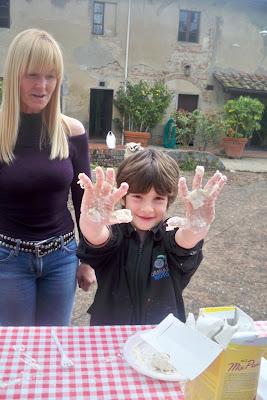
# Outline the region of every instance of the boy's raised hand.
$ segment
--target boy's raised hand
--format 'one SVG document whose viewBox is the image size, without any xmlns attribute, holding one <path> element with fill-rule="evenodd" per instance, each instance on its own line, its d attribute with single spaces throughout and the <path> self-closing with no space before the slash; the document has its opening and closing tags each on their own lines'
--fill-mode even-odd
<svg viewBox="0 0 267 400">
<path fill-rule="evenodd" d="M 125 196 L 128 190 L 128 184 L 124 182 L 118 189 L 114 188 L 115 176 L 114 168 L 107 168 L 106 175 L 101 167 L 96 167 L 96 182 L 94 185 L 89 177 L 83 173 L 80 173 L 78 177 L 79 179 L 78 183 L 84 188 L 84 193 L 81 205 L 81 218 L 84 222 L 99 225 L 109 225 L 117 223 L 124 223 L 129 222 L 133 219 L 129 210 L 114 210 L 115 205 Z"/>
<path fill-rule="evenodd" d="M 189 230 L 196 234 L 207 231 L 209 226 L 215 218 L 215 203 L 223 187 L 227 181 L 227 177 L 218 171 L 210 178 L 202 190 L 202 181 L 204 173 L 204 167 L 200 166 L 197 166 L 195 175 L 193 179 L 192 187 L 192 191 L 189 191 L 187 185 L 186 180 L 183 176 L 179 179 L 178 188 L 178 194 L 185 206 L 186 212 L 186 218 L 174 217 L 167 220 L 167 230 L 171 230 L 175 227 L 178 227 L 182 229 Z"/>
</svg>

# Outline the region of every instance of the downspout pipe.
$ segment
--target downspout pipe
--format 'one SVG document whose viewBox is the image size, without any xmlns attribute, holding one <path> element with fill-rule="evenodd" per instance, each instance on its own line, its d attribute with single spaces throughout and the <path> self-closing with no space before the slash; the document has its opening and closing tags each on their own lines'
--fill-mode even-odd
<svg viewBox="0 0 267 400">
<path fill-rule="evenodd" d="M 129 49 L 129 42 L 130 34 L 131 16 L 131 0 L 128 0 L 128 14 L 127 29 L 126 42 L 125 61 L 124 80 L 124 90 L 126 91 L 128 76 L 128 67 Z M 123 115 L 123 120 L 122 122 L 123 126 L 122 145 L 124 144 L 124 128 L 125 120 L 124 122 L 124 117 Z"/>
<path fill-rule="evenodd" d="M 130 33 L 131 15 L 131 0 L 128 0 L 128 16 L 127 27 L 126 46 L 125 59 L 124 84 L 125 90 L 126 90 L 128 75 L 128 67 L 129 49 L 129 43 Z"/>
</svg>

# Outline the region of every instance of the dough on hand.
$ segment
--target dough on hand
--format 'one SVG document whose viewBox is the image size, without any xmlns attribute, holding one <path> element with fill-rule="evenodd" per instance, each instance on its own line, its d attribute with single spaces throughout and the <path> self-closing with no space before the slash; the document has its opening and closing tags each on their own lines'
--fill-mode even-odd
<svg viewBox="0 0 267 400">
<path fill-rule="evenodd" d="M 202 178 L 204 175 L 204 170 L 205 172 L 204 166 L 196 166 L 195 173 L 196 171 L 196 174 L 200 175 Z"/>
<path fill-rule="evenodd" d="M 187 220 L 188 219 L 176 216 L 174 217 L 170 217 L 166 222 L 166 231 L 171 231 L 178 227 L 181 228 L 187 225 Z"/>
<path fill-rule="evenodd" d="M 196 189 L 194 190 L 188 193 L 188 194 L 186 198 L 189 200 L 193 207 L 193 209 L 197 209 L 203 206 L 204 202 L 208 195 L 208 194 L 205 190 L 201 189 Z"/>
<path fill-rule="evenodd" d="M 133 218 L 132 217 L 131 211 L 128 209 L 120 209 L 113 211 L 109 216 L 107 213 L 104 208 L 99 205 L 95 207 L 89 208 L 87 211 L 87 215 L 90 219 L 93 222 L 97 223 L 101 223 L 105 220 L 105 223 L 113 224 L 122 223 L 127 223 L 131 222 Z"/>
<path fill-rule="evenodd" d="M 127 209 L 118 209 L 112 213 L 110 220 L 111 223 L 127 223 L 131 222 L 133 218 L 131 212 L 131 210 Z"/>
</svg>

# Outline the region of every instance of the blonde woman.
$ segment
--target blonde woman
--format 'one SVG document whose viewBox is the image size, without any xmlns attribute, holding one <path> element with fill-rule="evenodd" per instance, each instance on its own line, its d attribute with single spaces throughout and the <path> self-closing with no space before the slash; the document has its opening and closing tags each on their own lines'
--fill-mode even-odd
<svg viewBox="0 0 267 400">
<path fill-rule="evenodd" d="M 4 72 L 2 105 L 0 113 L 0 293 L 0 326 L 61 325 L 68 325 L 70 321 L 76 286 L 76 276 L 78 264 L 74 234 L 74 223 L 67 207 L 68 195 L 71 190 L 76 217 L 79 216 L 82 192 L 77 182 L 78 172 L 86 170 L 90 175 L 87 134 L 81 122 L 60 113 L 60 91 L 63 75 L 63 58 L 59 45 L 49 33 L 35 29 L 29 29 L 17 35 L 10 45 L 6 59 Z"/>
</svg>

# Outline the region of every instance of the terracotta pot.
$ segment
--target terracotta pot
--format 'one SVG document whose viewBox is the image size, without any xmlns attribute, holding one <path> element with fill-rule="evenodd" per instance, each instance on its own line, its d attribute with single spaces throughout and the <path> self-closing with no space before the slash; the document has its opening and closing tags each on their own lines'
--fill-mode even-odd
<svg viewBox="0 0 267 400">
<path fill-rule="evenodd" d="M 136 142 L 134 143 L 139 143 L 144 147 L 145 147 L 149 144 L 150 136 L 151 138 L 151 133 L 149 132 L 129 131 L 125 131 L 124 134 L 125 143 Z"/>
<path fill-rule="evenodd" d="M 227 137 L 223 138 L 223 145 L 225 153 L 229 158 L 241 158 L 243 154 L 245 146 L 248 141 L 248 139 L 246 138 L 240 138 Z"/>
</svg>

